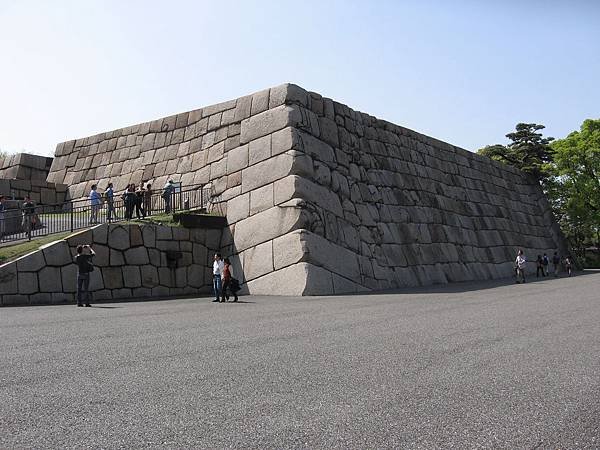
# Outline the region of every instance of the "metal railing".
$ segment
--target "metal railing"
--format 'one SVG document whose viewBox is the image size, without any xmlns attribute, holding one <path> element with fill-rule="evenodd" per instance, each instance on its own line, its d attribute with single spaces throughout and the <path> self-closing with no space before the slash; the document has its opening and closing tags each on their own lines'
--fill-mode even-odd
<svg viewBox="0 0 600 450">
<path fill-rule="evenodd" d="M 0 214 L 0 243 L 23 240 L 53 234 L 65 232 L 71 232 L 98 224 L 119 222 L 137 219 L 149 218 L 154 215 L 196 209 L 206 208 L 210 197 L 210 192 L 202 185 L 192 185 L 177 190 L 165 198 L 162 193 L 162 189 L 149 195 L 126 194 L 122 191 L 114 194 L 112 202 L 102 194 L 101 204 L 93 206 L 90 199 L 86 198 L 49 205 L 37 205 L 32 208 L 23 208 L 24 200 L 19 201 L 21 208 L 5 209 Z"/>
</svg>

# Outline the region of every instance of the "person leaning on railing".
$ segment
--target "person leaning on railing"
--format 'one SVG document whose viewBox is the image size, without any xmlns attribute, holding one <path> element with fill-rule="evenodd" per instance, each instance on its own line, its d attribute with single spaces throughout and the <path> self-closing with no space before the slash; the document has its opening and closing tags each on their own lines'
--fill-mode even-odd
<svg viewBox="0 0 600 450">
<path fill-rule="evenodd" d="M 146 216 L 150 216 L 152 211 L 152 196 L 153 192 L 151 188 L 151 184 L 149 183 L 148 183 L 144 192 L 144 209 Z"/>
</svg>

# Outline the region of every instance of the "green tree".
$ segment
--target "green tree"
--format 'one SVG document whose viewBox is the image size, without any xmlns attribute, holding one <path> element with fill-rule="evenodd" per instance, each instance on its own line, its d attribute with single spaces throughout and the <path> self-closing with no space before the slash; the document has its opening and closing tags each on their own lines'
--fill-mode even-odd
<svg viewBox="0 0 600 450">
<path fill-rule="evenodd" d="M 553 162 L 550 166 L 553 175 L 547 184 L 549 196 L 558 219 L 564 232 L 571 241 L 573 245 L 581 250 L 584 245 L 595 242 L 597 246 L 600 241 L 600 119 L 594 120 L 587 119 L 582 123 L 580 131 L 576 131 L 563 138 L 552 143 L 553 157 Z"/>
<path fill-rule="evenodd" d="M 531 174 L 539 180 L 543 181 L 549 176 L 548 165 L 552 160 L 552 152 L 550 144 L 554 139 L 551 137 L 544 137 L 540 131 L 546 126 L 533 123 L 518 123 L 516 126 L 516 131 L 505 135 L 512 142 L 506 146 L 498 144 L 485 147 L 477 151 L 480 154 L 486 156 L 498 161 L 511 165 L 527 173 Z"/>
</svg>

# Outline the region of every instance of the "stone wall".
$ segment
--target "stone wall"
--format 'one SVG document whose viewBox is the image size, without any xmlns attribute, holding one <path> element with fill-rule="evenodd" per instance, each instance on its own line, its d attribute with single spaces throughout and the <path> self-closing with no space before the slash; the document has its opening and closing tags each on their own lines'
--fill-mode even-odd
<svg viewBox="0 0 600 450">
<path fill-rule="evenodd" d="M 0 179 L 13 179 L 26 180 L 45 181 L 49 172 L 53 159 L 52 157 L 47 157 L 24 153 L 17 153 L 19 154 L 10 155 L 4 158 L 0 158 Z"/>
<path fill-rule="evenodd" d="M 53 158 L 23 153 L 19 154 L 11 155 L 0 159 L 0 195 L 6 196 L 16 199 L 24 199 L 28 194 L 36 204 L 44 204 L 46 205 L 60 203 L 64 202 L 67 189 L 65 185 L 48 182 L 46 181 L 52 162 Z"/>
<path fill-rule="evenodd" d="M 94 182 L 103 188 L 110 178 L 119 190 L 130 182 L 148 180 L 159 186 L 171 177 L 185 184 L 206 184 L 212 188 L 211 208 L 227 216 L 229 226 L 223 234 L 221 246 L 223 254 L 232 256 L 236 273 L 242 272 L 250 294 L 321 294 L 353 292 L 465 280 L 510 276 L 516 248 L 523 248 L 529 257 L 565 247 L 539 186 L 521 172 L 462 149 L 353 110 L 344 105 L 292 85 L 282 85 L 235 100 L 143 124 L 59 144 L 48 180 L 69 184 L 72 198 L 82 196 Z"/>
<path fill-rule="evenodd" d="M 40 204 L 49 205 L 62 203 L 66 200 L 67 186 L 62 184 L 51 183 L 41 180 L 0 179 L 0 195 L 7 196 L 16 199 L 24 199 L 28 194 L 35 204 Z"/>
<path fill-rule="evenodd" d="M 212 290 L 212 257 L 221 237 L 221 231 L 147 225 L 99 225 L 93 228 L 48 245 L 39 250 L 0 266 L 0 304 L 4 306 L 11 305 L 75 303 L 77 266 L 73 263 L 77 245 L 91 243 L 96 253 L 94 260 L 96 268 L 91 274 L 91 289 L 94 301 L 139 298 L 145 298 L 207 293 Z M 168 252 L 179 252 L 175 267 L 171 267 L 168 260 Z"/>
</svg>

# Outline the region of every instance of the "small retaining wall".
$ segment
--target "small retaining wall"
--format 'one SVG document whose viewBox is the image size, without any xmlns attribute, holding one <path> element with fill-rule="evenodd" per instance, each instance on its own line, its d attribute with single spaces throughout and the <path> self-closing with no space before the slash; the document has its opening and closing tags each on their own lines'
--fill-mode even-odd
<svg viewBox="0 0 600 450">
<path fill-rule="evenodd" d="M 222 231 L 147 225 L 108 225 L 104 224 L 47 245 L 39 250 L 0 266 L 0 306 L 17 305 L 63 303 L 75 302 L 77 268 L 73 261 L 77 245 L 91 243 L 96 253 L 94 260 L 96 268 L 91 274 L 90 286 L 93 301 L 159 297 L 189 294 L 201 294 L 210 292 L 212 288 L 212 255 L 219 246 Z M 168 255 L 178 254 L 175 268 L 168 262 Z"/>
</svg>

